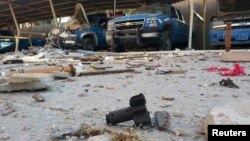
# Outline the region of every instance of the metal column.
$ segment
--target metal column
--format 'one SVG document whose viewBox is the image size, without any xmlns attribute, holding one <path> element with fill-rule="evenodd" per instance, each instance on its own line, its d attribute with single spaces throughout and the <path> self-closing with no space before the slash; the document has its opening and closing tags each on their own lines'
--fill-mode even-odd
<svg viewBox="0 0 250 141">
<path fill-rule="evenodd" d="M 16 45 L 15 48 L 15 52 L 18 52 L 18 49 L 20 37 L 20 28 L 15 15 L 13 8 L 10 2 L 8 3 L 10 8 L 13 19 L 14 20 L 17 32 L 17 35 L 15 35 L 15 41 Z"/>
<path fill-rule="evenodd" d="M 116 0 L 114 0 L 113 5 L 114 3 L 113 8 L 113 15 L 115 18 L 116 14 Z"/>
<path fill-rule="evenodd" d="M 190 8 L 190 23 L 189 27 L 190 25 L 189 32 L 189 40 L 188 49 L 192 49 L 192 38 L 193 34 L 192 36 L 193 32 L 192 33 L 193 29 L 193 23 L 194 11 L 193 0 L 189 0 Z"/>
<path fill-rule="evenodd" d="M 53 16 L 56 27 L 59 27 L 57 20 L 57 19 L 54 7 L 53 2 L 52 0 L 49 0 L 51 9 L 52 11 Z"/>
<path fill-rule="evenodd" d="M 207 7 L 206 0 L 203 0 L 203 17 L 204 21 L 203 26 L 203 50 L 207 49 L 206 48 L 206 15 Z"/>
</svg>

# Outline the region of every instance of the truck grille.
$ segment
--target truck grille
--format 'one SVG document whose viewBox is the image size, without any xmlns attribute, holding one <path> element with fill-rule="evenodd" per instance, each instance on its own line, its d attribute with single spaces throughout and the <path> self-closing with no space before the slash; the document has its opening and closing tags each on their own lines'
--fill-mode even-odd
<svg viewBox="0 0 250 141">
<path fill-rule="evenodd" d="M 138 20 L 133 20 L 118 22 L 115 23 L 115 26 L 116 30 L 126 30 L 131 29 L 142 28 L 144 24 L 144 19 L 140 19 Z"/>
</svg>

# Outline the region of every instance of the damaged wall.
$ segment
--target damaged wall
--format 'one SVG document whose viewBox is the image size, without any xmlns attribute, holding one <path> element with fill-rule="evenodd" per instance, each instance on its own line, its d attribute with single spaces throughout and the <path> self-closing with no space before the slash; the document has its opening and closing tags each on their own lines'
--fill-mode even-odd
<svg viewBox="0 0 250 141">
<path fill-rule="evenodd" d="M 206 20 L 206 49 L 211 49 L 211 47 L 209 45 L 209 35 L 208 37 L 209 30 L 210 18 L 213 16 L 217 16 L 218 14 L 218 7 L 217 0 L 206 0 L 207 6 L 207 10 L 206 17 L 205 22 Z M 203 22 L 199 20 L 195 15 L 194 17 L 194 42 L 193 48 L 196 49 L 203 49 Z M 176 7 L 182 12 L 187 23 L 189 23 L 190 11 L 189 5 L 189 1 L 188 0 L 174 4 L 175 8 Z M 199 13 L 202 17 L 203 15 L 203 0 L 193 0 L 194 2 L 194 7 L 195 11 Z"/>
</svg>

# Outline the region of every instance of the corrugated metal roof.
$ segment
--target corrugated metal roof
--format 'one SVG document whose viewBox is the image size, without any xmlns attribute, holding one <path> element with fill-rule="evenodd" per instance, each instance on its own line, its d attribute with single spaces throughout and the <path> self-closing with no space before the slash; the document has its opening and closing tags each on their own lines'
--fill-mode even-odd
<svg viewBox="0 0 250 141">
<path fill-rule="evenodd" d="M 49 1 L 50 0 L 7 0 L 5 1 L 0 1 L 0 27 L 8 25 L 12 25 L 14 24 L 10 9 L 8 3 L 9 2 L 10 2 L 13 8 L 19 23 L 30 21 L 40 20 L 45 19 L 52 19 L 53 17 Z M 82 3 L 87 13 L 97 11 L 111 9 L 113 8 L 113 0 L 53 0 L 54 7 L 57 15 L 58 17 L 69 16 L 70 16 L 74 14 L 74 10 L 76 3 Z M 135 8 L 141 6 L 143 3 L 148 2 L 153 2 L 157 1 L 162 3 L 166 3 L 170 0 L 116 0 L 117 5 L 116 7 L 117 9 L 130 8 Z M 180 1 L 184 1 L 182 0 L 171 0 L 175 2 Z"/>
</svg>

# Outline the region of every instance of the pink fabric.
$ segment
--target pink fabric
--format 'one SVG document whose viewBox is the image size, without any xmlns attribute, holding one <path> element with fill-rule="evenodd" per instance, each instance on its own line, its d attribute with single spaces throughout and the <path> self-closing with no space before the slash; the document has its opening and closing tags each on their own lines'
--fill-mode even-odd
<svg viewBox="0 0 250 141">
<path fill-rule="evenodd" d="M 221 76 L 243 76 L 248 74 L 246 73 L 244 68 L 246 67 L 239 65 L 241 64 L 235 63 L 234 66 L 234 68 L 232 69 L 224 67 L 219 68 L 217 67 L 211 67 L 207 68 L 207 72 L 221 72 Z"/>
</svg>

